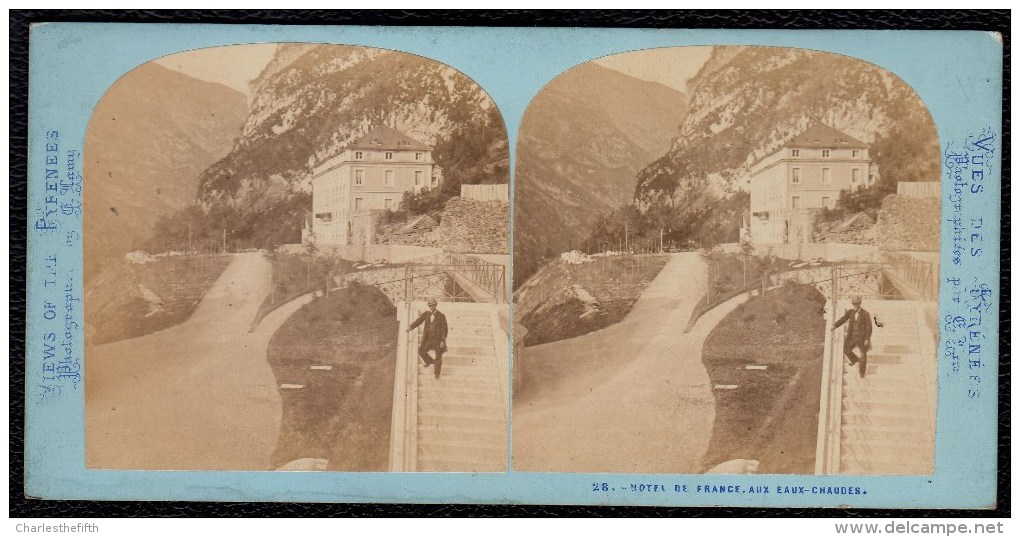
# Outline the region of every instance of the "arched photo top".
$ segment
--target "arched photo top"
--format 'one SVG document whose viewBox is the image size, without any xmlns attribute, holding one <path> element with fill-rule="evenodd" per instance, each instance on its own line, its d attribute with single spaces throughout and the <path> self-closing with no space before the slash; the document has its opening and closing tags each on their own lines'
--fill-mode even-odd
<svg viewBox="0 0 1020 537">
<path fill-rule="evenodd" d="M 225 210 L 242 222 L 232 230 L 237 240 L 255 248 L 301 241 L 302 220 L 312 211 L 310 196 L 314 169 L 373 131 L 392 130 L 430 150 L 429 184 L 442 199 L 424 204 L 436 210 L 448 199 L 460 195 L 461 185 L 509 184 L 509 154 L 506 130 L 499 110 L 484 89 L 458 70 L 429 58 L 398 51 L 360 46 L 305 43 L 272 43 L 205 48 L 172 54 L 141 65 L 119 78 L 98 102 L 86 133 L 85 161 L 87 237 L 105 237 L 85 240 L 87 279 L 100 263 L 139 248 L 148 250 L 179 249 L 181 237 L 167 236 L 165 225 L 157 235 L 157 220 L 197 204 L 207 213 Z M 365 202 L 390 203 L 395 210 L 403 199 L 400 191 L 393 197 Z M 278 214 L 280 220 L 271 224 L 252 216 L 266 212 Z"/>
<path fill-rule="evenodd" d="M 937 280 L 940 240 L 940 149 L 933 118 L 915 91 L 889 70 L 848 56 L 805 49 L 746 46 L 652 48 L 607 56 L 571 68 L 547 84 L 530 103 L 521 122 L 515 162 L 515 334 L 522 334 L 526 368 L 515 376 L 513 456 L 515 470 L 549 472 L 723 473 L 917 475 L 933 473 Z M 877 445 L 887 415 L 911 424 L 903 440 Z M 898 395 L 908 390 L 919 395 L 906 403 Z"/>
</svg>

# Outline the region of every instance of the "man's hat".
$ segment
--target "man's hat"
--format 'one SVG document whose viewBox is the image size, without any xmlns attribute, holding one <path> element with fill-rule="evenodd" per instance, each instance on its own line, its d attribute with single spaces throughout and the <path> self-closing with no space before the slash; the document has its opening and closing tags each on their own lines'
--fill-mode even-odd
<svg viewBox="0 0 1020 537">
<path fill-rule="evenodd" d="M 427 305 L 431 306 L 439 304 L 436 298 L 428 298 L 427 301 Z"/>
<path fill-rule="evenodd" d="M 853 295 L 851 299 L 851 303 L 857 305 L 855 304 L 860 304 L 862 303 L 862 299 L 860 295 Z"/>
</svg>

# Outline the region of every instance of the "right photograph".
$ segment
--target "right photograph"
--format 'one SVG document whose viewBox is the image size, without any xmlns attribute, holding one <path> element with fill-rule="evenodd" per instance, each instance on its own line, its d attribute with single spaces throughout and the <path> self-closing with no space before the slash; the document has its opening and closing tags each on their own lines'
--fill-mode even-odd
<svg viewBox="0 0 1020 537">
<path fill-rule="evenodd" d="M 926 106 L 906 82 L 882 67 L 843 55 L 794 48 L 717 46 L 649 49 L 608 56 L 576 66 L 551 81 L 530 103 L 519 129 L 514 184 L 512 470 L 520 472 L 913 475 L 933 474 L 937 379 L 941 156 L 938 134 Z"/>
</svg>

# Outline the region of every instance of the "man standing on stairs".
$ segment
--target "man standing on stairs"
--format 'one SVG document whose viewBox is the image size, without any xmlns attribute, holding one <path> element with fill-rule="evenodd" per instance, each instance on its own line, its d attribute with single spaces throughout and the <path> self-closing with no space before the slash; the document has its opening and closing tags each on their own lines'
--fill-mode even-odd
<svg viewBox="0 0 1020 537">
<path fill-rule="evenodd" d="M 854 295 L 851 300 L 853 308 L 847 311 L 844 316 L 837 321 L 832 328 L 833 331 L 845 323 L 848 323 L 844 340 L 843 353 L 849 360 L 851 366 L 859 362 L 859 373 L 861 378 L 865 377 L 867 366 L 867 352 L 871 345 L 870 340 L 872 331 L 870 314 L 861 307 L 862 299 L 859 295 Z M 862 352 L 859 359 L 853 350 L 856 346 Z"/>
<path fill-rule="evenodd" d="M 435 364 L 434 372 L 436 380 L 440 377 L 442 362 L 442 356 L 446 349 L 446 340 L 448 333 L 447 321 L 445 315 L 437 309 L 438 301 L 434 298 L 428 298 L 427 303 L 430 311 L 423 312 L 406 330 L 409 332 L 424 323 L 424 329 L 418 349 L 418 353 L 425 363 L 425 368 Z M 436 358 L 431 358 L 427 351 L 434 350 Z"/>
</svg>

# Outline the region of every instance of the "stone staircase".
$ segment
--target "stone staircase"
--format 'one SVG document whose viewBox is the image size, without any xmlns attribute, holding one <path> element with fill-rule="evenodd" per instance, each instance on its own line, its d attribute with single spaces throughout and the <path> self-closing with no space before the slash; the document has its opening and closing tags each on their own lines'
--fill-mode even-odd
<svg viewBox="0 0 1020 537">
<path fill-rule="evenodd" d="M 924 320 L 923 302 L 887 300 L 868 300 L 863 307 L 885 325 L 881 328 L 873 325 L 872 348 L 868 355 L 867 377 L 860 378 L 857 366 L 850 366 L 846 358 L 839 356 L 842 364 L 842 389 L 839 438 L 839 473 L 857 475 L 923 475 L 932 473 L 934 465 L 934 442 L 936 351 L 934 339 Z M 842 343 L 841 337 L 833 348 L 841 355 Z M 840 314 L 851 306 L 847 302 L 838 309 Z"/>
<path fill-rule="evenodd" d="M 441 377 L 436 380 L 433 368 L 427 368 L 418 360 L 416 396 L 416 470 L 432 472 L 502 472 L 508 469 L 508 439 L 507 336 L 500 326 L 497 305 L 477 303 L 442 303 L 439 309 L 446 315 L 449 328 L 447 341 L 448 351 L 444 354 Z M 425 309 L 425 304 L 412 305 L 412 318 Z M 416 347 L 416 338 L 412 338 L 408 348 Z"/>
</svg>

